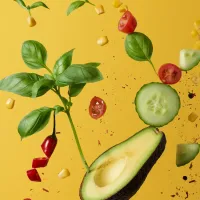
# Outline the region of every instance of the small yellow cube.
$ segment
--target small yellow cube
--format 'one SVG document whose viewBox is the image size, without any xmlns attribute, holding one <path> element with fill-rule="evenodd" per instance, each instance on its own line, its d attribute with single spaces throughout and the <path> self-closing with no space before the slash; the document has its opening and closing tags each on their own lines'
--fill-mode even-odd
<svg viewBox="0 0 200 200">
<path fill-rule="evenodd" d="M 6 106 L 8 109 L 12 109 L 14 107 L 15 101 L 14 99 L 10 98 L 6 101 Z"/>
<path fill-rule="evenodd" d="M 98 15 L 103 14 L 104 13 L 104 9 L 103 5 L 97 5 L 96 7 L 95 5 L 95 10 Z"/>
<path fill-rule="evenodd" d="M 194 83 L 192 84 L 198 85 L 200 82 L 200 77 L 197 76 L 193 76 L 191 79 L 191 81 Z"/>
<path fill-rule="evenodd" d="M 127 11 L 128 10 L 128 6 L 127 5 L 123 5 L 119 8 L 119 12 L 123 13 Z"/>
<path fill-rule="evenodd" d="M 68 169 L 63 169 L 58 175 L 59 178 L 62 179 L 66 178 L 66 177 L 70 176 L 70 173 Z"/>
<path fill-rule="evenodd" d="M 198 20 L 194 22 L 194 27 L 198 33 L 200 30 L 200 20 Z"/>
<path fill-rule="evenodd" d="M 198 117 L 199 116 L 195 113 L 193 112 L 188 116 L 188 120 L 191 122 L 194 122 Z"/>
<path fill-rule="evenodd" d="M 97 41 L 97 44 L 101 46 L 102 46 L 108 43 L 108 39 L 107 36 L 102 36 L 104 37 L 100 37 Z"/>
<path fill-rule="evenodd" d="M 113 5 L 115 8 L 119 8 L 122 4 L 121 0 L 113 0 Z"/>
<path fill-rule="evenodd" d="M 196 41 L 195 45 L 194 46 L 195 51 L 196 50 L 200 50 L 200 41 Z"/>
<path fill-rule="evenodd" d="M 195 30 L 194 29 L 191 33 L 191 35 L 194 39 L 195 38 L 199 35 L 197 31 Z"/>
</svg>

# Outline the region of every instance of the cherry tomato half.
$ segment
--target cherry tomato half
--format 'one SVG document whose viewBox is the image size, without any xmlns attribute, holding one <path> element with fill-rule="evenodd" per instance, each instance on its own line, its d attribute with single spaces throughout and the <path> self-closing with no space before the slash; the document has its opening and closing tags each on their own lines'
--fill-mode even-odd
<svg viewBox="0 0 200 200">
<path fill-rule="evenodd" d="M 106 107 L 107 108 L 105 103 L 104 100 L 103 100 L 100 98 L 95 96 L 91 101 L 90 104 L 89 108 L 89 112 L 90 116 L 94 119 L 97 119 L 103 116 L 106 111 Z"/>
<path fill-rule="evenodd" d="M 120 31 L 128 34 L 133 33 L 137 25 L 137 22 L 133 15 L 132 15 L 130 11 L 126 11 L 121 18 L 118 24 L 118 30 Z"/>
<path fill-rule="evenodd" d="M 174 84 L 176 83 L 181 79 L 182 73 L 181 69 L 175 65 L 170 63 L 165 63 L 167 64 L 162 65 L 159 70 L 158 73 L 160 80 L 165 84 Z"/>
</svg>

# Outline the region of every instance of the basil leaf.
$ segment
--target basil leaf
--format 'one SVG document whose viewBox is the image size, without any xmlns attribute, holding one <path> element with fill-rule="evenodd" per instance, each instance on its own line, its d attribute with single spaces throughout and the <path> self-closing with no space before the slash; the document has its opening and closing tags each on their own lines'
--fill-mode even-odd
<svg viewBox="0 0 200 200">
<path fill-rule="evenodd" d="M 21 7 L 26 9 L 26 5 L 23 0 L 15 0 Z"/>
<path fill-rule="evenodd" d="M 18 73 L 9 76 L 5 78 L 0 81 L 0 90 L 1 90 L 14 93 L 19 95 L 27 97 L 31 97 L 32 95 L 32 88 L 35 83 L 40 80 L 44 78 L 43 77 L 37 74 L 33 73 Z M 38 96 L 39 96 L 43 95 L 46 91 L 47 90 L 40 90 L 37 95 Z"/>
<path fill-rule="evenodd" d="M 65 70 L 71 65 L 73 53 L 74 49 L 70 50 L 69 52 L 67 52 L 60 57 L 56 62 L 53 70 L 54 75 L 56 76 L 60 74 Z"/>
<path fill-rule="evenodd" d="M 33 9 L 41 6 L 46 8 L 49 9 L 47 5 L 44 3 L 40 1 L 38 2 L 33 3 L 30 7 L 30 9 Z"/>
<path fill-rule="evenodd" d="M 67 15 L 70 15 L 72 12 L 85 4 L 85 1 L 76 1 L 72 3 L 71 3 L 69 7 L 68 6 Z"/>
<path fill-rule="evenodd" d="M 64 111 L 64 107 L 57 105 L 55 107 L 54 105 L 55 114 L 59 114 L 57 113 Z"/>
<path fill-rule="evenodd" d="M 32 98 L 36 98 L 39 92 L 40 90 L 41 92 L 41 90 L 45 92 L 44 94 L 50 90 L 53 86 L 54 85 L 54 81 L 50 80 L 42 79 L 40 80 L 35 83 L 34 84 L 32 88 Z"/>
<path fill-rule="evenodd" d="M 31 112 L 22 119 L 18 127 L 18 131 L 22 139 L 29 136 L 34 134 L 35 133 L 40 131 L 48 124 L 52 110 L 52 108 L 44 107 L 41 108 L 36 110 L 35 110 Z"/>
<path fill-rule="evenodd" d="M 44 46 L 40 43 L 36 41 L 30 40 L 26 41 L 25 41 L 22 46 L 22 57 L 24 61 L 27 66 L 33 69 L 36 69 L 45 68 L 46 66 L 47 52 Z"/>
<path fill-rule="evenodd" d="M 126 36 L 125 44 L 125 48 L 128 55 L 133 59 L 137 61 L 150 61 L 152 54 L 153 50 L 153 46 L 151 40 L 145 35 L 142 33 L 136 32 L 131 34 L 130 34 Z"/>
<path fill-rule="evenodd" d="M 103 77 L 101 73 L 98 69 L 98 68 L 85 65 L 78 64 L 76 65 L 72 65 L 66 69 L 63 73 L 58 76 L 57 75 L 56 84 L 59 86 L 65 86 L 74 84 L 87 83 L 91 83 L 99 81 L 103 79 Z"/>
<path fill-rule="evenodd" d="M 85 66 L 96 67 L 97 67 L 102 63 L 98 63 L 90 62 L 91 63 L 86 63 Z"/>
<path fill-rule="evenodd" d="M 82 84 L 74 84 L 69 86 L 69 92 L 68 93 L 70 97 L 74 97 L 78 96 L 83 89 L 86 84 L 84 83 L 80 83 Z"/>
</svg>

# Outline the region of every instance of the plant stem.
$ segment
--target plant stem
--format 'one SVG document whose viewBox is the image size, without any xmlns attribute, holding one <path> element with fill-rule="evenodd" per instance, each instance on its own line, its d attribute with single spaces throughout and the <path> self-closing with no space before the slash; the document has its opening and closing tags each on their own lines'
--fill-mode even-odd
<svg viewBox="0 0 200 200">
<path fill-rule="evenodd" d="M 74 136 L 78 149 L 83 163 L 88 173 L 90 171 L 89 167 L 84 156 L 81 146 L 79 141 L 75 127 L 73 122 L 69 111 L 67 110 L 65 113 L 67 114 L 71 127 L 73 131 Z"/>
<path fill-rule="evenodd" d="M 156 71 L 155 67 L 151 60 L 150 59 L 148 60 L 149 62 L 152 66 L 156 74 L 158 75 Z"/>
<path fill-rule="evenodd" d="M 87 0 L 85 0 L 87 3 L 93 6 L 96 6 L 94 4 Z"/>
<path fill-rule="evenodd" d="M 59 90 L 55 90 L 57 91 L 54 91 L 59 97 L 62 102 L 65 109 L 65 111 L 64 111 L 67 115 L 72 129 L 74 136 L 79 152 L 81 158 L 84 166 L 85 166 L 87 172 L 89 172 L 89 170 L 90 172 L 89 167 L 83 153 L 79 140 L 77 134 L 75 127 L 70 114 L 70 106 L 68 109 L 67 107 L 65 103 L 66 102 L 64 102 Z M 71 97 L 69 97 L 69 101 L 71 102 Z"/>
<path fill-rule="evenodd" d="M 45 65 L 46 70 L 53 76 L 51 77 L 55 77 L 53 75 L 53 72 L 46 66 Z"/>
</svg>

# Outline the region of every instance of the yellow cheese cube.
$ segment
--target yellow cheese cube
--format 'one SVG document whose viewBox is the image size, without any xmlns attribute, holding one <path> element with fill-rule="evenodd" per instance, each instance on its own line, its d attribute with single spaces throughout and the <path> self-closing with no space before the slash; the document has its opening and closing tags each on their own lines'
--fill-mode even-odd
<svg viewBox="0 0 200 200">
<path fill-rule="evenodd" d="M 108 39 L 107 36 L 102 36 L 104 37 L 100 37 L 97 41 L 97 44 L 101 46 L 102 46 L 108 43 Z"/>
<path fill-rule="evenodd" d="M 6 101 L 6 106 L 8 109 L 12 109 L 14 107 L 15 101 L 14 99 L 10 98 Z"/>
<path fill-rule="evenodd" d="M 119 8 L 119 12 L 123 13 L 127 11 L 128 9 L 127 5 L 123 5 Z"/>
<path fill-rule="evenodd" d="M 188 116 L 188 120 L 191 122 L 194 122 L 198 117 L 199 116 L 195 113 L 193 112 Z"/>
<path fill-rule="evenodd" d="M 113 0 L 113 5 L 115 8 L 119 8 L 122 4 L 121 0 Z"/>
<path fill-rule="evenodd" d="M 95 5 L 95 10 L 98 15 L 103 14 L 104 13 L 104 9 L 103 5 L 97 5 L 96 7 Z"/>
<path fill-rule="evenodd" d="M 58 175 L 59 178 L 63 179 L 71 175 L 70 174 L 70 173 L 68 169 L 63 169 Z"/>
</svg>

